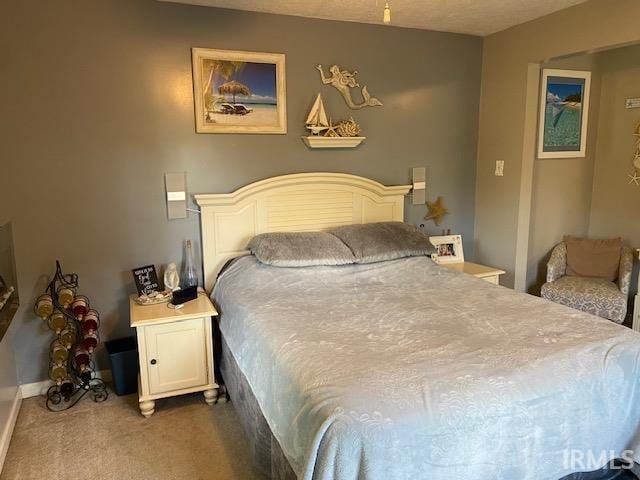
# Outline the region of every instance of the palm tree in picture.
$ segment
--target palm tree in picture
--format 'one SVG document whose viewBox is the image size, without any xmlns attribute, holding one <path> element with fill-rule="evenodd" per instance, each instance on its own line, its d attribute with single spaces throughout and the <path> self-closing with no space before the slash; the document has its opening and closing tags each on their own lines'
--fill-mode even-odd
<svg viewBox="0 0 640 480">
<path fill-rule="evenodd" d="M 235 102 L 236 95 L 242 95 L 249 96 L 251 93 L 249 88 L 245 85 L 234 80 L 222 84 L 218 89 L 218 92 L 222 95 L 232 95 L 233 99 L 233 105 Z"/>
<path fill-rule="evenodd" d="M 215 78 L 216 74 L 223 78 L 226 82 L 233 74 L 242 70 L 246 62 L 222 60 L 204 60 L 205 70 L 207 66 L 209 70 L 207 81 L 203 90 L 206 104 L 205 107 L 208 110 L 214 110 L 214 105 L 221 99 L 216 95 Z"/>
</svg>

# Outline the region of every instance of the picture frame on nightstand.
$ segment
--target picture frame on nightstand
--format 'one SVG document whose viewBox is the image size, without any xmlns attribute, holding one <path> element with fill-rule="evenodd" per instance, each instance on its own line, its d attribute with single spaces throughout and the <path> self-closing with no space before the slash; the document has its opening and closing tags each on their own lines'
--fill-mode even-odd
<svg viewBox="0 0 640 480">
<path fill-rule="evenodd" d="M 447 264 L 464 263 L 464 253 L 461 235 L 444 235 L 442 236 L 433 236 L 429 238 L 430 243 L 435 247 L 436 251 L 432 256 L 432 259 L 439 264 Z"/>
</svg>

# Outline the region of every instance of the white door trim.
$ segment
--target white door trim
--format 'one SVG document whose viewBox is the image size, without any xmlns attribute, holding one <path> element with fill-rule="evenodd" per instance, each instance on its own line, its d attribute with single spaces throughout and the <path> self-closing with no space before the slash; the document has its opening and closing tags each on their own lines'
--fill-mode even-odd
<svg viewBox="0 0 640 480">
<path fill-rule="evenodd" d="M 1 473 L 14 429 L 19 413 L 22 399 L 20 387 L 16 387 L 15 395 L 9 417 L 4 429 L 0 438 L 0 473 Z"/>
</svg>

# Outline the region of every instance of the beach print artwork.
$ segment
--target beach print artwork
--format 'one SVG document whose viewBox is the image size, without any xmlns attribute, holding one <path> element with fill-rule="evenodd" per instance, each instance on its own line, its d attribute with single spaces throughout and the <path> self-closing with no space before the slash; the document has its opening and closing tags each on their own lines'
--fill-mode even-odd
<svg viewBox="0 0 640 480">
<path fill-rule="evenodd" d="M 545 70 L 543 74 L 543 94 L 541 100 L 539 154 L 539 158 L 581 157 L 585 155 L 589 84 L 590 76 L 589 72 L 580 72 L 549 70 Z"/>
<path fill-rule="evenodd" d="M 196 127 L 198 133 L 286 133 L 285 55 L 248 52 L 241 52 L 194 48 L 192 52 Z"/>
</svg>

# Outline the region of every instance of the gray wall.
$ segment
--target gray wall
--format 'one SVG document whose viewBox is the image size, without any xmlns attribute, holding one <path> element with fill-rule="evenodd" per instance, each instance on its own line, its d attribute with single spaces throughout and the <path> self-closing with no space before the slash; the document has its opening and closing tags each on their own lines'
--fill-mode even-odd
<svg viewBox="0 0 640 480">
<path fill-rule="evenodd" d="M 451 213 L 442 226 L 472 239 L 474 232 L 474 189 L 482 39 L 471 36 L 248 13 L 162 3 L 151 0 L 55 1 L 31 0 L 4 4 L 0 32 L 3 104 L 0 128 L 2 171 L 0 178 L 0 215 L 13 220 L 20 285 L 24 306 L 17 318 L 15 341 L 19 379 L 23 384 L 46 378 L 46 357 L 51 335 L 30 311 L 30 303 L 41 291 L 58 258 L 67 270 L 79 273 L 82 293 L 88 294 L 103 317 L 102 337 L 107 339 L 130 334 L 127 295 L 134 291 L 129 270 L 136 266 L 180 260 L 182 240 L 200 238 L 198 217 L 167 222 L 163 186 L 164 171 L 187 171 L 190 192 L 229 192 L 249 182 L 279 174 L 308 171 L 338 171 L 366 176 L 387 184 L 408 183 L 410 166 L 427 166 L 429 199 L 442 194 Z M 287 53 L 288 135 L 198 135 L 194 133 L 190 53 L 191 46 Z M 318 90 L 323 92 L 328 110 L 335 120 L 354 114 L 369 139 L 356 151 L 309 151 L 300 140 L 304 118 Z M 331 87 L 321 87 L 314 65 L 336 63 L 359 72 L 359 80 L 385 105 L 351 113 Z M 407 220 L 418 224 L 426 210 L 424 206 L 407 208 Z M 473 259 L 472 242 L 466 243 L 467 254 Z"/>
<path fill-rule="evenodd" d="M 631 164 L 636 140 L 631 134 L 640 121 L 640 109 L 624 109 L 624 99 L 640 97 L 640 44 L 629 47 L 617 49 L 600 54 L 602 77 L 600 112 L 589 227 L 589 236 L 606 237 L 621 236 L 624 242 L 633 248 L 640 248 L 640 187 L 634 184 L 629 184 L 628 174 L 633 171 Z M 632 291 L 637 291 L 638 266 L 637 263 L 633 278 Z"/>
<path fill-rule="evenodd" d="M 476 191 L 476 215 L 475 220 L 476 259 L 480 262 L 506 269 L 505 283 L 525 290 L 526 281 L 531 208 L 518 208 L 531 199 L 534 158 L 535 130 L 537 110 L 538 75 L 529 75 L 531 64 L 540 64 L 551 58 L 640 41 L 640 30 L 636 21 L 640 14 L 640 3 L 636 0 L 593 0 L 494 34 L 484 38 L 481 102 Z M 493 177 L 496 160 L 505 160 L 505 177 Z"/>
<path fill-rule="evenodd" d="M 633 131 L 640 123 L 640 109 L 624 109 L 624 99 L 640 97 L 640 45 L 630 47 L 617 49 L 601 54 L 602 82 L 600 114 L 596 160 L 595 165 L 592 204 L 589 228 L 589 234 L 593 236 L 621 236 L 630 245 L 636 248 L 640 247 L 640 187 L 630 183 L 627 175 L 633 171 L 631 164 L 637 138 L 632 136 Z"/>
</svg>

